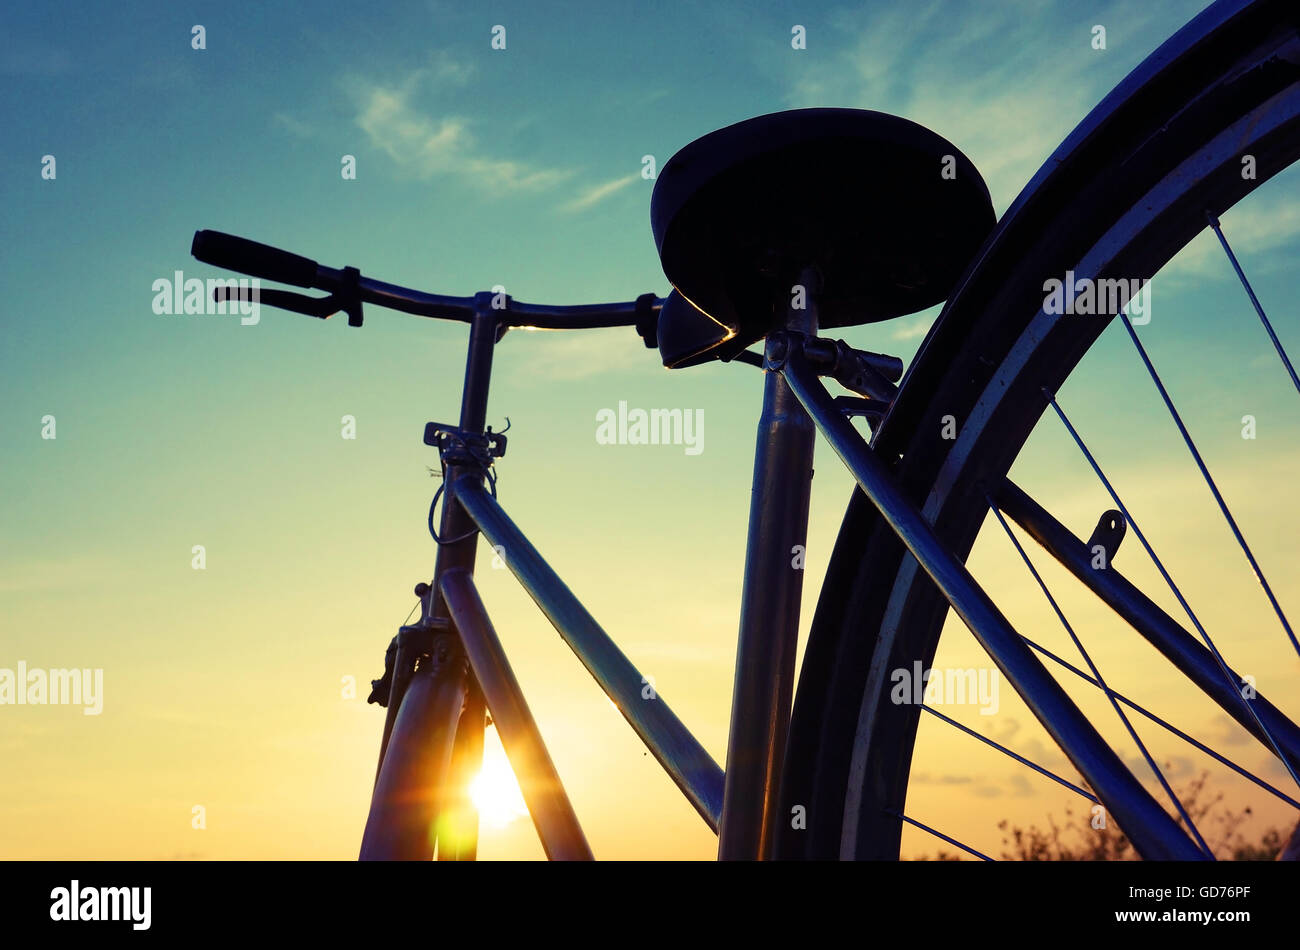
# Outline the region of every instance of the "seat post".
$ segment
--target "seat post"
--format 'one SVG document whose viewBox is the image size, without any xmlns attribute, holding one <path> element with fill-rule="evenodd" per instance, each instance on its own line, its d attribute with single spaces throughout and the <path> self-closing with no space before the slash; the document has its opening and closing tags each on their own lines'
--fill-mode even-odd
<svg viewBox="0 0 1300 950">
<path fill-rule="evenodd" d="M 764 401 L 758 427 L 735 676 L 719 837 L 720 860 L 753 860 L 771 858 L 778 814 L 781 775 L 792 700 L 815 433 L 811 420 L 780 374 L 765 368 Z M 817 313 L 814 297 L 821 287 L 816 270 L 804 269 L 786 310 L 785 328 L 809 335 L 817 333 Z M 769 347 L 784 345 L 779 340 L 769 340 Z"/>
</svg>

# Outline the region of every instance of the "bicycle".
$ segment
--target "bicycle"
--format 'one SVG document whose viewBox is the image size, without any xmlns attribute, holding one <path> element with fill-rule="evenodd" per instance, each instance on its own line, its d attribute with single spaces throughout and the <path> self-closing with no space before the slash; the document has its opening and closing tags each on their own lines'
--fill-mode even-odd
<svg viewBox="0 0 1300 950">
<path fill-rule="evenodd" d="M 364 304 L 470 324 L 459 422 L 427 425 L 424 442 L 438 449 L 444 476 L 432 582 L 417 587 L 422 616 L 395 636 L 370 699 L 387 709 L 362 859 L 473 859 L 478 827 L 465 788 L 480 759 L 487 714 L 497 726 L 548 858 L 583 859 L 593 856 L 472 580 L 478 536 L 491 544 L 719 839 L 719 858 L 897 858 L 904 824 L 921 828 L 983 859 L 986 855 L 904 813 L 921 705 L 890 700 L 889 671 L 931 664 L 949 607 L 964 621 L 1083 778 L 1084 788 L 992 743 L 1109 812 L 1144 858 L 1192 860 L 1214 857 L 1119 705 L 1169 725 L 1110 688 L 1067 622 L 1091 676 L 1021 636 L 965 566 L 977 534 L 992 512 L 1050 597 L 1007 521 L 1016 523 L 1272 753 L 1300 786 L 1300 727 L 1260 695 L 1249 695 L 1176 586 L 1055 395 L 1110 322 L 1124 325 L 1299 655 L 1300 644 L 1138 338 L 1121 299 L 1089 319 L 1065 319 L 1044 300 L 1044 278 L 1145 282 L 1207 226 L 1220 240 L 1298 391 L 1300 380 L 1221 230 L 1218 216 L 1300 157 L 1300 14 L 1280 0 L 1218 0 L 1155 51 L 1094 109 L 1052 155 L 999 222 L 977 168 L 952 143 L 906 119 L 861 110 L 821 109 L 768 114 L 711 133 L 682 149 L 659 172 L 650 219 L 670 293 L 610 305 L 538 306 L 492 292 L 457 298 L 415 291 L 219 232 L 197 231 L 191 251 L 200 261 L 328 295 L 261 290 L 261 303 L 321 318 L 343 311 L 359 327 Z M 494 467 L 508 443 L 485 422 L 494 347 L 511 327 L 561 329 L 632 326 L 669 368 L 736 361 L 764 371 L 726 770 L 719 767 L 659 697 L 643 700 L 643 678 L 512 521 L 495 495 Z M 1007 478 L 1012 464 L 1050 406 L 1116 502 L 1085 542 Z M 823 585 L 796 691 L 794 661 L 802 581 L 789 555 L 805 540 L 814 433 L 820 431 L 857 482 Z M 1039 652 L 1103 690 L 1175 807 L 1172 816 L 1126 765 L 1036 656 Z M 892 319 L 946 301 L 913 365 L 818 335 L 824 330 Z M 1109 564 L 1130 530 L 1159 567 L 1200 636 L 1193 635 Z M 1183 732 L 1173 731 L 1297 809 L 1299 802 Z M 835 379 L 850 395 L 831 396 L 821 379 Z M 851 420 L 858 416 L 872 428 L 869 442 Z M 1251 156 L 1255 175 L 1241 174 L 1242 155 Z M 885 242 L 871 220 L 892 222 Z"/>
</svg>

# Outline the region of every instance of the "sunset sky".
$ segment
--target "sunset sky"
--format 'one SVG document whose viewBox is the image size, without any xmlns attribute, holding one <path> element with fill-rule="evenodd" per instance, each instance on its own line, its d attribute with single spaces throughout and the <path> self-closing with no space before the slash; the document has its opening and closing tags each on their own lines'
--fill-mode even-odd
<svg viewBox="0 0 1300 950">
<path fill-rule="evenodd" d="M 818 105 L 867 108 L 908 116 L 956 143 L 985 175 L 999 216 L 1065 135 L 1110 88 L 1204 4 L 1197 2 L 887 2 L 652 5 L 404 2 L 283 9 L 256 3 L 33 4 L 8 9 L 0 49 L 0 205 L 0 323 L 0 667 L 103 668 L 103 714 L 56 706 L 0 706 L 0 858 L 355 858 L 364 824 L 384 713 L 364 699 L 435 555 L 425 524 L 437 454 L 421 442 L 426 421 L 455 421 L 464 361 L 464 327 L 371 308 L 361 330 L 264 308 L 255 327 L 234 316 L 154 314 L 155 279 L 228 276 L 189 257 L 195 229 L 225 230 L 403 285 L 460 295 L 500 285 L 525 302 L 592 303 L 668 292 L 651 237 L 644 155 L 662 163 L 700 134 L 761 113 Z M 725 754 L 760 373 L 738 363 L 667 372 L 629 328 L 568 334 L 510 333 L 497 350 L 488 422 L 513 425 L 497 488 L 505 508 L 720 764 Z M 1152 285 L 1152 323 L 1138 329 L 1293 623 L 1300 623 L 1300 543 L 1295 527 L 1300 403 L 1212 235 L 1200 235 Z M 1300 716 L 1300 667 L 1120 326 L 1112 326 L 1059 397 L 1229 660 L 1290 716 Z M 597 858 L 712 858 L 718 843 L 507 571 L 493 570 L 480 554 L 479 586 Z M 1069 793 L 927 716 L 919 737 L 907 813 L 995 854 L 1000 820 L 1040 824 L 1072 802 Z M 1027 549 L 1112 685 L 1297 796 L 1283 769 L 1031 543 Z M 1300 248 L 1300 175 L 1292 168 L 1222 218 L 1282 339 L 1300 354 L 1293 261 Z M 1012 475 L 1084 538 L 1111 502 L 1058 424 L 1048 417 Z M 1021 632 L 1083 665 L 997 523 L 987 523 L 970 566 Z M 852 481 L 822 443 L 813 487 L 801 648 Z M 596 416 L 619 405 L 703 411 L 703 447 L 599 444 Z M 1077 777 L 1006 683 L 995 717 L 967 705 L 942 711 L 1049 767 Z M 938 309 L 842 333 L 854 345 L 911 359 Z M 1218 768 L 1216 786 L 1235 807 L 1255 807 L 1254 829 L 1294 822 L 1294 813 Z M 541 857 L 527 817 L 482 830 L 482 858 Z M 1065 685 L 1144 778 L 1146 768 L 1102 695 L 1077 680 Z M 1137 727 L 1178 783 L 1208 766 L 1201 755 L 1146 723 Z M 1177 618 L 1184 619 L 1132 535 L 1116 564 Z M 991 666 L 967 629 L 951 621 L 936 666 Z M 944 845 L 908 829 L 905 855 L 931 854 Z M 790 48 L 793 24 L 806 26 L 807 50 Z M 506 50 L 489 48 L 495 24 L 506 26 Z M 1091 48 L 1093 25 L 1107 27 L 1107 49 Z M 1240 437 L 1244 414 L 1256 416 L 1257 439 Z M 205 26 L 206 50 L 191 48 L 193 25 Z M 42 439 L 43 416 L 56 417 L 57 439 Z M 192 569 L 193 546 L 206 547 L 206 570 Z M 340 176 L 344 155 L 355 157 L 356 180 Z M 57 177 L 41 177 L 44 155 L 55 156 Z"/>
</svg>

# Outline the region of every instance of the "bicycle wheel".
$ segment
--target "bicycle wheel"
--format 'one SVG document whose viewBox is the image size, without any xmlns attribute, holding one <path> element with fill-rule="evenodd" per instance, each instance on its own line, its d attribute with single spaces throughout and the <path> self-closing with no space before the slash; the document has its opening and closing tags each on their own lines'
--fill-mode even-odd
<svg viewBox="0 0 1300 950">
<path fill-rule="evenodd" d="M 1087 116 L 1025 188 L 972 262 L 929 333 L 887 416 L 873 434 L 872 447 L 891 467 L 899 485 L 959 558 L 965 560 L 990 509 L 984 487 L 1001 483 L 1049 403 L 1045 391 L 1055 393 L 1114 317 L 1062 319 L 1044 315 L 1044 279 L 1065 274 L 1149 279 L 1216 216 L 1300 157 L 1300 11 L 1291 1 L 1217 2 L 1183 28 L 1140 65 Z M 777 854 L 787 858 L 897 859 L 903 812 L 921 707 L 890 702 L 889 671 L 932 663 L 949 605 L 860 491 L 855 491 L 841 526 L 816 610 L 795 700 L 782 792 L 785 814 L 803 805 L 807 826 L 781 829 Z M 942 439 L 943 416 L 955 416 L 959 437 Z M 1257 178 L 1243 177 L 1241 158 L 1248 153 L 1257 162 Z"/>
</svg>

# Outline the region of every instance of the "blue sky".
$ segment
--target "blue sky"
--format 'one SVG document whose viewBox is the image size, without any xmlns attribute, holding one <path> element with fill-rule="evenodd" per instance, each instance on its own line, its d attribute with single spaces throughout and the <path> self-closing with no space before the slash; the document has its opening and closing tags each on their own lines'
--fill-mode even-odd
<svg viewBox="0 0 1300 950">
<path fill-rule="evenodd" d="M 339 677 L 371 678 L 433 555 L 424 524 L 433 458 L 420 439 L 425 421 L 454 419 L 463 363 L 464 328 L 371 309 L 363 330 L 265 310 L 256 328 L 230 317 L 154 315 L 152 281 L 163 276 L 221 276 L 188 256 L 194 229 L 226 230 L 406 286 L 463 295 L 499 284 L 523 301 L 581 304 L 667 291 L 650 235 L 644 155 L 659 164 L 703 133 L 760 113 L 810 106 L 864 107 L 908 116 L 954 141 L 984 173 L 999 214 L 1086 111 L 1202 4 L 881 2 L 670 5 L 389 3 L 296 5 L 155 3 L 119 8 L 56 2 L 8 9 L 0 55 L 3 342 L 0 346 L 0 532 L 1 662 L 105 667 L 106 713 L 94 724 L 31 712 L 1 745 L 27 775 L 2 798 L 0 851 L 65 854 L 80 840 L 98 856 L 348 856 L 358 839 L 381 718 L 375 709 L 338 699 Z M 499 350 L 489 421 L 515 423 L 499 488 L 518 521 L 719 759 L 723 756 L 759 377 L 740 365 L 666 373 L 629 329 L 567 335 L 511 333 Z M 576 801 L 599 855 L 707 856 L 715 843 L 508 579 L 488 571 L 481 584 Z M 1295 413 L 1284 378 L 1225 378 L 1223 366 L 1266 366 L 1270 351 L 1216 249 L 1199 238 L 1158 282 L 1149 344 L 1200 430 L 1207 455 L 1243 468 L 1235 419 L 1248 410 L 1269 419 L 1269 485 L 1290 480 Z M 1069 392 L 1083 425 L 1139 479 L 1184 460 L 1125 340 L 1107 336 L 1087 381 Z M 1297 178 L 1289 173 L 1224 218 L 1266 302 L 1291 301 L 1284 278 L 1300 227 Z M 619 404 L 705 409 L 705 452 L 598 445 L 595 413 Z M 804 629 L 851 482 L 823 453 L 814 490 Z M 853 343 L 910 359 L 937 309 L 885 325 L 844 331 Z M 1027 473 L 1054 478 L 1064 442 L 1047 432 Z M 1086 513 L 1099 503 L 1082 478 L 1057 484 L 1064 507 Z M 70 807 L 85 816 L 53 845 L 32 831 Z M 195 843 L 188 810 L 203 800 L 225 817 Z M 530 831 L 515 826 L 485 852 L 531 855 Z M 142 834 L 92 832 L 101 810 L 125 813 Z M 1297 554 L 1281 531 L 1264 545 L 1276 564 Z M 1130 424 L 1160 430 L 1133 458 Z M 656 816 L 644 829 L 626 827 L 626 806 Z M 1299 350 L 1293 307 L 1276 322 Z M 38 438 L 44 414 L 58 417 L 58 440 Z M 192 544 L 209 549 L 206 572 L 190 569 Z M 357 418 L 357 440 L 339 438 L 342 415 Z M 807 28 L 807 50 L 790 48 L 793 24 Z M 1107 26 L 1107 49 L 1091 48 L 1092 25 Z M 206 50 L 191 49 L 192 25 L 205 26 Z M 57 179 L 40 178 L 45 154 L 56 156 Z M 342 156 L 356 157 L 356 180 L 340 177 Z M 495 24 L 506 26 L 506 49 L 490 49 Z"/>
</svg>

